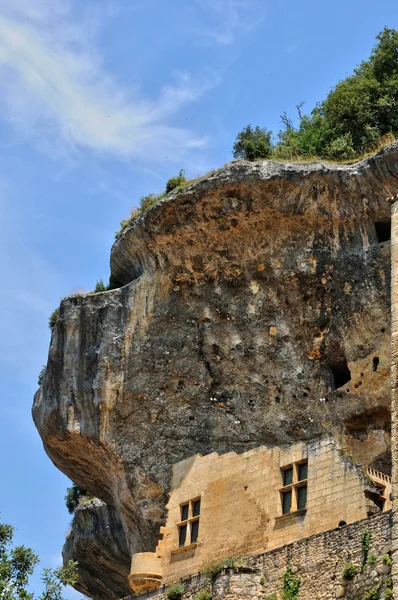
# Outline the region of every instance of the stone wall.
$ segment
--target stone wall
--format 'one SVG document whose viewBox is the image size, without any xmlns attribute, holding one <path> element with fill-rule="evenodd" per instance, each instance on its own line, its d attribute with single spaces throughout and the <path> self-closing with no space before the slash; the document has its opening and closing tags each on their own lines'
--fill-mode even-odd
<svg viewBox="0 0 398 600">
<path fill-rule="evenodd" d="M 283 587 L 283 581 L 287 568 L 291 568 L 293 576 L 302 578 L 299 598 L 307 600 L 333 600 L 337 598 L 362 598 L 364 593 L 380 585 L 380 598 L 384 597 L 383 593 L 389 576 L 390 569 L 383 561 L 383 557 L 389 554 L 391 547 L 391 511 L 336 529 L 323 533 L 247 560 L 247 565 L 257 571 L 245 585 L 257 590 L 258 597 L 279 593 Z M 236 584 L 233 580 L 217 583 L 217 592 L 213 598 L 242 598 L 243 596 L 233 592 L 233 587 L 242 585 L 237 578 Z M 358 572 L 352 581 L 344 580 L 342 575 L 344 566 L 351 562 L 358 566 Z M 365 533 L 371 534 L 367 563 L 363 568 L 363 537 Z M 220 585 L 225 587 L 224 592 L 218 589 Z"/>
<path fill-rule="evenodd" d="M 216 452 L 206 456 L 196 455 L 174 465 L 166 524 L 160 531 L 163 537 L 151 559 L 159 564 L 155 570 L 161 574 L 161 581 L 166 584 L 204 570 L 208 563 L 233 555 L 245 557 L 257 555 L 324 531 L 335 529 L 342 520 L 348 524 L 361 520 L 380 510 L 371 499 L 377 497 L 378 488 L 371 483 L 372 472 L 366 476 L 363 469 L 355 465 L 343 455 L 339 446 L 333 438 L 327 438 L 320 441 L 293 444 L 287 447 L 260 447 L 239 455 L 233 452 L 219 456 Z M 133 556 L 130 579 L 141 584 L 132 586 L 135 591 L 144 590 L 146 573 L 155 571 L 143 568 L 139 556 L 151 557 L 150 552 Z M 283 515 L 282 495 L 291 494 L 291 508 Z M 306 503 L 298 504 L 299 491 L 305 486 L 308 490 Z M 199 518 L 199 537 L 191 536 L 191 526 Z M 193 502 L 200 500 L 200 515 L 193 515 Z M 303 477 L 299 473 L 299 464 L 307 463 L 307 472 Z M 287 467 L 293 478 L 286 483 L 283 475 Z M 185 541 L 181 542 L 180 533 L 182 526 L 186 529 Z M 385 509 L 391 508 L 388 489 Z M 183 506 L 187 509 L 183 516 Z"/>
<path fill-rule="evenodd" d="M 323 533 L 245 560 L 242 567 L 222 570 L 213 580 L 212 591 L 212 600 L 275 600 L 281 598 L 285 573 L 290 567 L 293 578 L 300 577 L 301 582 L 298 600 L 330 600 L 343 599 L 362 600 L 367 592 L 379 588 L 378 599 L 383 600 L 389 586 L 390 574 L 390 566 L 386 564 L 391 548 L 391 511 Z M 192 587 L 188 584 L 182 600 L 191 600 L 197 597 L 200 591 L 210 590 L 205 577 Z M 349 562 L 357 566 L 357 573 L 352 580 L 344 580 L 343 569 Z M 370 535 L 370 541 L 366 564 L 364 565 L 363 539 L 365 533 Z M 167 590 L 163 593 L 155 594 L 156 600 L 167 600 Z"/>
</svg>

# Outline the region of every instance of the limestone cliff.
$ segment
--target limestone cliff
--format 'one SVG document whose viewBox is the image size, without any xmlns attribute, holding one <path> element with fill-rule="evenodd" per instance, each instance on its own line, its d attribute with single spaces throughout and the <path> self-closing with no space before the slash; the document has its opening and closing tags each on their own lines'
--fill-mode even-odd
<svg viewBox="0 0 398 600">
<path fill-rule="evenodd" d="M 237 161 L 165 198 L 131 224 L 111 248 L 111 281 L 117 289 L 97 294 L 64 298 L 52 337 L 44 382 L 36 395 L 32 414 L 48 454 L 57 467 L 119 514 L 129 553 L 153 550 L 162 520 L 172 464 L 195 453 L 242 451 L 264 444 L 281 444 L 319 437 L 327 431 L 338 435 L 357 461 L 387 470 L 389 462 L 389 330 L 390 246 L 388 240 L 389 207 L 384 199 L 398 188 L 398 143 L 352 166 Z M 107 597 L 88 578 L 84 592 L 98 599 L 118 597 L 109 584 Z M 71 555 L 80 533 L 74 530 L 66 554 Z M 86 557 L 88 570 L 95 557 L 88 551 Z M 124 550 L 119 559 L 128 568 Z"/>
</svg>

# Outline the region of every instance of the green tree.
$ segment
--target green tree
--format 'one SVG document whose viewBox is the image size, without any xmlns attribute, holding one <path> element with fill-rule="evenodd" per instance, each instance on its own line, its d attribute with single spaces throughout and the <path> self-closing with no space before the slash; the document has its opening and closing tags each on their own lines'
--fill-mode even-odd
<svg viewBox="0 0 398 600">
<path fill-rule="evenodd" d="M 96 293 L 103 292 L 108 290 L 108 288 L 104 283 L 102 279 L 101 279 L 97 281 L 96 284 L 94 292 Z"/>
<path fill-rule="evenodd" d="M 94 498 L 90 494 L 79 486 L 73 483 L 71 487 L 67 488 L 67 492 L 65 496 L 65 503 L 69 513 L 72 514 L 74 513 L 79 503 L 83 497 L 88 498 Z"/>
<path fill-rule="evenodd" d="M 30 575 L 32 575 L 39 560 L 38 556 L 32 550 L 23 545 L 17 546 L 13 546 L 14 529 L 12 526 L 0 522 L 0 598 L 3 600 L 33 600 L 34 595 L 27 590 Z M 73 561 L 69 561 L 67 567 L 61 567 L 57 569 L 44 569 L 42 577 L 44 585 L 44 592 L 39 596 L 39 600 L 62 600 L 62 588 L 66 585 L 74 585 L 77 581 L 77 563 Z"/>
<path fill-rule="evenodd" d="M 361 63 L 350 76 L 339 82 L 330 92 L 324 101 L 318 104 L 309 115 L 302 115 L 297 129 L 290 127 L 279 133 L 279 139 L 274 155 L 285 158 L 300 156 L 307 157 L 316 156 L 340 160 L 347 160 L 370 150 L 379 138 L 389 133 L 398 135 L 398 30 L 385 28 L 377 37 L 377 42 L 368 60 Z"/>
<path fill-rule="evenodd" d="M 185 184 L 186 183 L 185 172 L 184 170 L 180 170 L 179 175 L 175 177 L 169 179 L 166 184 L 166 194 L 178 187 Z"/>
<path fill-rule="evenodd" d="M 239 132 L 233 147 L 233 154 L 234 158 L 250 160 L 263 159 L 267 158 L 271 155 L 273 148 L 271 137 L 272 136 L 272 132 L 258 126 L 254 128 L 249 124 L 243 130 Z"/>
</svg>

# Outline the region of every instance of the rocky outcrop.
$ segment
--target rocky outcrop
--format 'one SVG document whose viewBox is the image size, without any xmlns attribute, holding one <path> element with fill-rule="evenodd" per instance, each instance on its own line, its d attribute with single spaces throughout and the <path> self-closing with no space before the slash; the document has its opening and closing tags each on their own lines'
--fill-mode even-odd
<svg viewBox="0 0 398 600">
<path fill-rule="evenodd" d="M 323 436 L 325 431 L 335 433 L 358 462 L 387 470 L 389 463 L 390 435 L 389 383 L 390 285 L 389 207 L 384 199 L 395 192 L 398 184 L 398 144 L 393 145 L 371 158 L 350 166 L 238 161 L 160 201 L 128 227 L 111 250 L 111 281 L 119 289 L 97 294 L 64 298 L 52 338 L 44 382 L 34 399 L 33 416 L 47 452 L 55 464 L 74 481 L 115 509 L 119 513 L 130 553 L 153 550 L 162 523 L 172 464 L 195 453 L 242 451 L 264 444 L 281 444 Z M 94 586 L 85 593 L 97 598 Z"/>
<path fill-rule="evenodd" d="M 63 559 L 66 564 L 70 558 L 78 562 L 78 581 L 75 587 L 78 591 L 87 596 L 92 595 L 95 589 L 95 597 L 102 600 L 111 600 L 125 597 L 130 594 L 128 580 L 130 557 L 123 529 L 117 512 L 99 500 L 92 500 L 78 506 L 75 512 L 71 531 L 68 536 L 63 549 Z"/>
</svg>

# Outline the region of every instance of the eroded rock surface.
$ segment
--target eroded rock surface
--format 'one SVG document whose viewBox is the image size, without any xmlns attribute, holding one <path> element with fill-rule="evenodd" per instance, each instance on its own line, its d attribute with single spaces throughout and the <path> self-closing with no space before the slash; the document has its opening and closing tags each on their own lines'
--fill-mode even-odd
<svg viewBox="0 0 398 600">
<path fill-rule="evenodd" d="M 75 588 L 86 596 L 92 595 L 95 589 L 95 597 L 102 600 L 113 600 L 130 595 L 128 579 L 130 559 L 129 552 L 120 518 L 116 511 L 99 500 L 94 500 L 80 505 L 75 512 L 72 529 L 63 548 L 63 559 L 65 564 L 70 558 L 78 562 L 78 581 Z"/>
<path fill-rule="evenodd" d="M 112 282 L 120 288 L 93 295 L 64 298 L 52 337 L 45 380 L 34 400 L 33 415 L 47 452 L 56 465 L 74 481 L 116 509 L 122 522 L 130 553 L 154 549 L 164 511 L 172 464 L 195 453 L 242 451 L 264 444 L 281 444 L 323 436 L 326 430 L 338 436 L 357 461 L 388 471 L 390 442 L 389 339 L 390 246 L 388 240 L 389 207 L 384 199 L 398 188 L 398 144 L 394 144 L 374 157 L 352 166 L 238 161 L 167 197 L 134 222 L 113 246 L 111 258 Z M 86 594 L 96 597 L 96 590 L 87 588 Z"/>
</svg>

